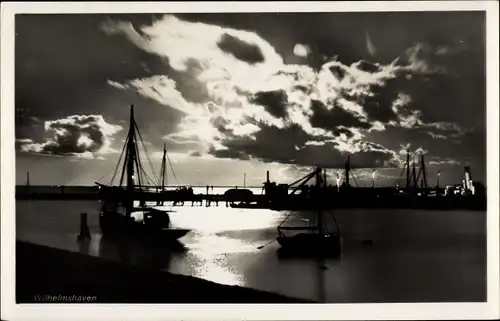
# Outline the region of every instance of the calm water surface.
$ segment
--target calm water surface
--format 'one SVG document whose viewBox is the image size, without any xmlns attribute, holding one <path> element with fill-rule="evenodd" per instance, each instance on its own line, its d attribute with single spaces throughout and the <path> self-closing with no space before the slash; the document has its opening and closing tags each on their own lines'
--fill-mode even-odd
<svg viewBox="0 0 500 321">
<path fill-rule="evenodd" d="M 92 201 L 16 201 L 17 239 L 153 268 L 202 278 L 219 283 L 244 286 L 281 293 L 286 295 L 330 302 L 422 302 L 485 301 L 486 294 L 486 212 L 465 211 L 369 210 L 339 210 L 335 212 L 343 237 L 343 253 L 340 259 L 326 261 L 327 270 L 320 270 L 316 260 L 278 258 L 276 250 L 280 247 L 274 242 L 259 251 L 258 247 L 275 239 L 277 226 L 288 213 L 265 210 L 235 209 L 223 207 L 175 207 L 171 217 L 173 226 L 193 229 L 181 240 L 187 248 L 184 253 L 170 253 L 164 249 L 117 243 L 103 238 L 98 225 L 99 202 Z M 80 212 L 88 212 L 92 240 L 81 245 L 75 241 L 79 231 L 79 216 Z M 290 224 L 303 224 L 313 218 L 310 212 L 292 214 Z M 364 245 L 361 240 L 372 240 L 373 246 Z"/>
</svg>

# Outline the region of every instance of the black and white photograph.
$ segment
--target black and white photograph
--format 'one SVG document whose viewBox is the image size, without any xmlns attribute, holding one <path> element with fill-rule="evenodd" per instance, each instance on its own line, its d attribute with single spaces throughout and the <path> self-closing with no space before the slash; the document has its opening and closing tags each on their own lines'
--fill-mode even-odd
<svg viewBox="0 0 500 321">
<path fill-rule="evenodd" d="M 498 315 L 498 273 L 498 30 L 491 31 L 498 28 L 498 2 L 478 1 L 462 5 L 451 2 L 442 9 L 424 1 L 421 7 L 387 2 L 371 3 L 371 10 L 359 3 L 338 5 L 299 2 L 296 10 L 293 3 L 217 3 L 170 4 L 110 3 L 79 5 L 47 3 L 9 11 L 9 20 L 4 19 L 9 6 L 2 3 L 2 38 L 2 70 L 2 263 L 9 254 L 12 305 L 55 308 L 63 303 L 71 317 L 71 306 L 121 304 L 132 310 L 139 304 L 174 305 L 194 309 L 194 304 L 250 304 L 254 307 L 287 304 L 266 319 L 295 318 L 288 308 L 329 306 L 330 313 L 313 319 L 336 318 L 335 306 L 349 304 L 353 310 L 368 304 L 474 304 L 485 307 L 480 319 Z M 396 319 L 404 316 L 387 312 L 383 315 Z M 5 247 L 6 229 L 12 239 Z M 426 305 L 412 310 L 425 313 Z M 420 318 L 413 311 L 406 318 Z"/>
</svg>

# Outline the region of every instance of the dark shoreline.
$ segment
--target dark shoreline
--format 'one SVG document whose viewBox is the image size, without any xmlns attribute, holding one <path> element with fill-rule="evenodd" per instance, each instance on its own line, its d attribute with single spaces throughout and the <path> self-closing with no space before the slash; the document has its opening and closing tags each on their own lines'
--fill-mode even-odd
<svg viewBox="0 0 500 321">
<path fill-rule="evenodd" d="M 178 275 L 167 272 L 158 271 L 122 264 L 98 258 L 20 241 L 16 241 L 16 303 L 179 303 L 313 303 L 313 301 L 292 298 L 272 293 L 241 287 L 224 285 L 189 276 Z"/>
</svg>

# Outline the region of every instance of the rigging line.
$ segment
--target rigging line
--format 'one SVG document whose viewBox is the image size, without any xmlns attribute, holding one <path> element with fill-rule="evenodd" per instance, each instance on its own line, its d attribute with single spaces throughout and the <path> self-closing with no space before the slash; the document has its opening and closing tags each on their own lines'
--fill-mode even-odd
<svg viewBox="0 0 500 321">
<path fill-rule="evenodd" d="M 147 153 L 147 151 L 143 142 L 141 142 L 145 151 L 146 159 L 148 162 L 151 169 L 152 175 L 153 175 L 155 180 L 159 180 L 159 177 L 153 164 Z M 141 163 L 142 165 L 142 160 Z"/>
<path fill-rule="evenodd" d="M 127 151 L 127 154 L 126 152 L 125 157 L 122 169 L 120 180 L 119 186 L 122 186 L 124 178 L 124 176 L 126 169 L 126 165 L 128 161 L 130 156 Z M 128 146 L 128 142 L 129 138 L 127 138 L 126 143 Z"/>
<path fill-rule="evenodd" d="M 140 157 L 137 157 L 138 163 L 138 172 L 140 171 L 142 176 L 143 173 L 144 175 L 143 177 L 147 178 L 146 179 L 148 184 L 153 185 L 154 185 L 154 181 L 147 173 L 142 165 L 142 161 L 141 161 Z M 139 151 L 138 152 L 138 147 L 136 144 L 137 150 L 137 154 Z M 154 175 L 154 172 L 153 173 Z"/>
<path fill-rule="evenodd" d="M 407 166 L 406 164 L 405 164 L 399 176 L 399 180 L 400 179 L 402 178 L 404 173 L 405 173 Z"/>
<path fill-rule="evenodd" d="M 150 176 L 147 174 L 143 168 L 141 168 L 141 170 L 147 180 L 148 183 L 154 186 L 155 184 L 154 185 L 154 180 L 152 180 Z"/>
<path fill-rule="evenodd" d="M 335 216 L 333 212 L 332 211 L 331 215 L 334 221 L 335 226 L 337 230 L 339 237 L 341 236 L 340 228 L 338 224 Z"/>
<path fill-rule="evenodd" d="M 418 183 L 416 183 L 420 181 L 420 176 L 422 172 L 422 167 L 420 167 L 418 173 L 415 184 L 416 184 L 418 188 Z"/>
<path fill-rule="evenodd" d="M 105 176 L 107 175 L 105 174 L 98 180 L 97 179 L 98 184 L 104 177 Z"/>
<path fill-rule="evenodd" d="M 122 151 L 118 159 L 118 161 L 114 168 L 113 173 L 110 178 L 107 184 L 108 186 L 112 185 L 112 183 L 115 178 L 118 171 L 119 166 L 121 161 L 123 150 Z M 106 175 L 105 173 L 103 177 Z"/>
<path fill-rule="evenodd" d="M 176 184 L 179 184 L 179 180 L 178 182 L 174 169 L 170 160 L 170 158 L 168 154 L 168 152 L 166 152 L 167 159 L 173 174 L 174 178 L 176 182 Z"/>
<path fill-rule="evenodd" d="M 119 167 L 124 154 L 126 145 L 124 145 L 121 152 L 116 166 L 115 165 L 115 169 L 110 181 L 109 180 L 108 185 L 111 185 L 114 180 L 115 179 L 118 172 Z"/>
<path fill-rule="evenodd" d="M 356 179 L 356 177 L 354 173 L 355 172 L 350 171 L 350 173 L 353 178 L 355 182 L 357 187 L 359 187 L 359 185 Z"/>
<path fill-rule="evenodd" d="M 143 181 L 141 175 L 143 174 L 140 172 L 144 171 L 139 154 L 139 149 L 138 144 L 135 144 L 135 150 L 136 154 L 135 161 L 137 169 L 137 173 L 138 177 L 139 186 L 141 186 Z M 137 142 L 137 139 L 136 140 Z"/>
<path fill-rule="evenodd" d="M 156 184 L 155 185 L 155 180 L 151 178 L 145 170 L 143 166 L 142 165 L 140 169 L 142 173 L 146 179 L 148 184 L 151 186 L 155 186 Z"/>
<path fill-rule="evenodd" d="M 153 172 L 153 174 L 155 177 L 155 179 L 159 180 L 159 178 L 156 173 L 156 170 L 148 154 L 148 152 L 140 131 L 136 123 L 134 121 L 134 124 L 137 130 L 137 132 L 139 136 L 140 141 L 145 152 L 146 157 Z"/>
<path fill-rule="evenodd" d="M 403 168 L 399 176 L 396 180 L 396 184 L 399 184 L 400 183 L 402 178 L 403 178 L 403 173 L 404 175 L 407 165 L 406 167 L 406 163 L 403 167 Z"/>
<path fill-rule="evenodd" d="M 148 153 L 147 155 L 147 150 L 144 143 L 140 130 L 135 120 L 133 125 L 135 130 L 135 135 L 134 137 L 136 142 L 135 147 L 136 145 L 136 151 L 137 155 L 140 155 L 139 150 L 139 142 L 140 142 L 144 150 L 144 155 L 145 153 L 147 159 Z M 142 167 L 142 163 L 140 159 L 139 160 Z M 139 140 L 137 137 L 138 134 Z"/>
<path fill-rule="evenodd" d="M 282 226 L 285 221 L 293 214 L 292 210 L 285 218 L 278 226 L 278 228 Z"/>
<path fill-rule="evenodd" d="M 137 172 L 137 177 L 138 185 L 141 186 L 143 181 L 141 175 L 142 166 L 140 158 L 139 147 L 138 147 L 136 134 L 134 131 L 134 134 L 132 138 L 134 142 L 134 147 L 135 157 L 134 161 Z M 136 126 L 133 127 L 136 128 Z"/>
<path fill-rule="evenodd" d="M 135 163 L 137 171 L 137 181 L 139 186 L 139 190 L 143 190 L 141 188 L 142 184 L 142 180 L 141 175 L 142 175 L 141 171 L 142 169 L 140 165 L 140 161 L 137 156 L 135 159 Z"/>
</svg>

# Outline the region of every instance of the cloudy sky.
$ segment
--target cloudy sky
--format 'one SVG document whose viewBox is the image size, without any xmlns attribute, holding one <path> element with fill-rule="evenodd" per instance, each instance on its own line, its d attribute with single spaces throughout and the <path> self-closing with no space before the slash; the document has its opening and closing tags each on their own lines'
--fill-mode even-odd
<svg viewBox="0 0 500 321">
<path fill-rule="evenodd" d="M 413 154 L 425 153 L 430 184 L 435 184 L 438 169 L 442 184 L 461 182 L 465 165 L 471 166 L 473 178 L 484 182 L 486 176 L 485 33 L 485 15 L 481 12 L 366 13 L 291 13 L 80 15 L 17 15 L 15 48 L 16 166 L 17 184 L 25 184 L 26 172 L 30 170 L 32 184 L 91 184 L 95 181 L 108 182 L 118 160 L 127 130 L 130 105 L 134 104 L 136 119 L 156 170 L 160 168 L 162 145 L 166 142 L 176 176 L 169 172 L 168 182 L 172 184 L 215 185 L 240 185 L 246 172 L 248 185 L 260 186 L 268 169 L 273 179 L 289 183 L 318 165 L 328 167 L 332 176 L 349 155 L 360 185 L 371 184 L 372 170 L 376 168 L 379 185 L 395 185 L 400 175 L 404 150 L 409 149 Z"/>
</svg>

